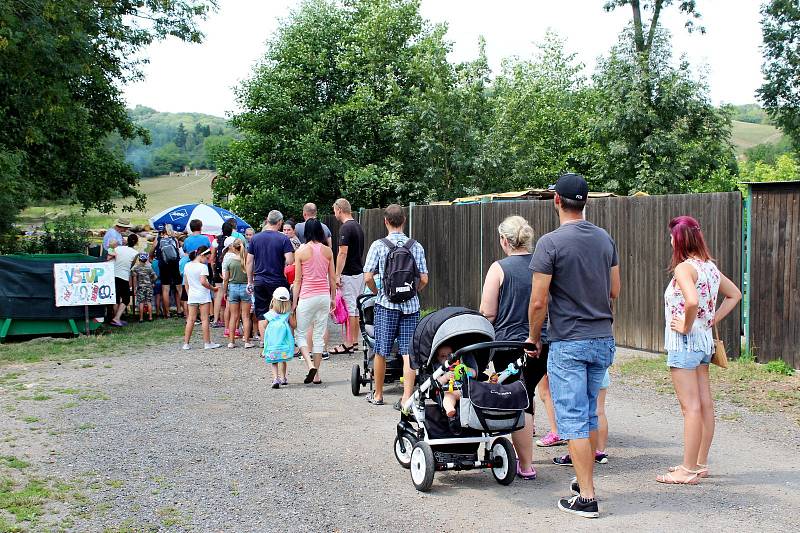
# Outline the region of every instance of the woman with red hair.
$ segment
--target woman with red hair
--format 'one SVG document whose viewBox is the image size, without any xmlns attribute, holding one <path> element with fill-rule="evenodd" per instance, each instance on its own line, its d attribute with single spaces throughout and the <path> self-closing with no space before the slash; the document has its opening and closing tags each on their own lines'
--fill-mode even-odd
<svg viewBox="0 0 800 533">
<path fill-rule="evenodd" d="M 674 274 L 665 291 L 665 346 L 673 384 L 684 416 L 684 454 L 682 464 L 669 469 L 668 473 L 656 477 L 657 482 L 669 484 L 697 484 L 700 478 L 709 476 L 708 456 L 715 428 L 714 406 L 710 389 L 709 366 L 714 347 L 712 328 L 733 310 L 741 298 L 741 293 L 734 283 L 721 273 L 712 259 L 698 221 L 689 216 L 678 216 L 669 222 L 673 254 L 670 268 Z M 716 305 L 718 293 L 724 297 L 718 309 Z"/>
</svg>

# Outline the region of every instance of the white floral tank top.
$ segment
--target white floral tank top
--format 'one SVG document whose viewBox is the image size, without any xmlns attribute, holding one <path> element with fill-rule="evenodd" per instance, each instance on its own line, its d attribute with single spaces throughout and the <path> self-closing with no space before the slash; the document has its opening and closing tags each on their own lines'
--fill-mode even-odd
<svg viewBox="0 0 800 533">
<path fill-rule="evenodd" d="M 702 261 L 691 258 L 685 261 L 692 265 L 698 273 L 696 285 L 698 296 L 698 312 L 690 333 L 686 335 L 673 331 L 670 326 L 672 318 L 676 316 L 683 317 L 685 312 L 685 299 L 674 277 L 669 283 L 665 292 L 665 350 L 670 351 L 695 351 L 711 354 L 714 346 L 712 328 L 720 282 L 720 273 L 716 265 L 711 261 Z"/>
</svg>

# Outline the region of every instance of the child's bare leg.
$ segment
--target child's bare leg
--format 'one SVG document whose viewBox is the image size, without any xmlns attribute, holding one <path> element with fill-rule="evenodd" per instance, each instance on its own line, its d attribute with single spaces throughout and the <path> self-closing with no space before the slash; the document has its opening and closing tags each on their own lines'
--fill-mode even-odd
<svg viewBox="0 0 800 533">
<path fill-rule="evenodd" d="M 196 306 L 188 305 L 188 311 L 185 328 L 185 332 L 184 343 L 189 344 L 197 314 L 198 307 Z"/>
<path fill-rule="evenodd" d="M 144 312 L 144 304 L 142 303 L 140 303 L 138 307 L 139 307 L 139 320 L 141 321 L 143 320 Z"/>
<path fill-rule="evenodd" d="M 287 366 L 288 366 L 286 362 L 283 362 L 279 364 L 279 369 L 278 373 L 280 378 L 285 379 L 287 378 Z"/>
<path fill-rule="evenodd" d="M 444 408 L 446 413 L 449 418 L 455 417 L 455 407 L 457 399 L 457 392 L 446 392 L 444 396 L 443 403 Z"/>
<path fill-rule="evenodd" d="M 200 315 L 202 326 L 203 339 L 206 344 L 211 344 L 211 337 L 209 319 L 209 309 L 211 305 L 210 303 L 200 304 Z"/>
<path fill-rule="evenodd" d="M 272 363 L 271 367 L 272 377 L 273 375 L 273 380 L 277 380 L 279 377 L 278 363 Z"/>
</svg>

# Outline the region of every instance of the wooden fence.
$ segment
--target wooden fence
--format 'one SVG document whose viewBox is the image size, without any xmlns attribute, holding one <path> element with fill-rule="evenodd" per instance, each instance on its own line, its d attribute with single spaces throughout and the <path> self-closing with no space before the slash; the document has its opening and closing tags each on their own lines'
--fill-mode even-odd
<svg viewBox="0 0 800 533">
<path fill-rule="evenodd" d="M 700 221 L 711 249 L 721 270 L 738 284 L 741 277 L 741 238 L 742 220 L 741 197 L 740 193 L 716 193 L 712 194 L 606 198 L 591 199 L 587 206 L 587 218 L 610 233 L 617 243 L 621 266 L 622 290 L 616 309 L 615 334 L 618 345 L 650 351 L 662 351 L 664 331 L 663 294 L 670 275 L 667 270 L 671 252 L 667 224 L 671 218 L 684 214 L 692 215 Z M 425 247 L 430 275 L 430 286 L 422 292 L 422 307 L 435 308 L 451 305 L 478 307 L 483 280 L 491 263 L 503 257 L 496 228 L 507 215 L 518 214 L 528 219 L 538 236 L 557 228 L 558 220 L 552 201 L 533 200 L 445 206 L 411 206 L 407 211 L 408 221 L 407 232 Z M 360 219 L 365 231 L 367 243 L 386 235 L 381 208 L 361 211 Z M 741 324 L 739 313 L 735 312 L 724 323 L 720 330 L 730 354 L 735 356 L 739 353 Z"/>
<path fill-rule="evenodd" d="M 749 310 L 750 322 L 749 343 L 759 362 L 781 359 L 794 368 L 800 368 L 800 264 L 800 182 L 751 184 L 749 223 L 750 269 Z"/>
</svg>

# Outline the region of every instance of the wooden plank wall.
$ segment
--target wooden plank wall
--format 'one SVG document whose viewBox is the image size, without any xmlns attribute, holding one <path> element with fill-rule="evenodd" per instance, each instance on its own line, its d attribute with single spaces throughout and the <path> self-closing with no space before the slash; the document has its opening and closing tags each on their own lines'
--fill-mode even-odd
<svg viewBox="0 0 800 533">
<path fill-rule="evenodd" d="M 711 249 L 721 270 L 738 284 L 741 277 L 741 195 L 737 193 L 699 194 L 591 199 L 587 207 L 587 218 L 608 231 L 617 243 L 621 263 L 622 291 L 616 310 L 615 334 L 619 345 L 656 352 L 662 351 L 664 330 L 663 293 L 670 276 L 667 270 L 671 253 L 667 224 L 675 215 L 690 214 L 700 221 Z M 484 275 L 492 262 L 503 257 L 496 228 L 507 215 L 520 214 L 531 223 L 537 237 L 556 228 L 558 221 L 552 202 L 535 200 L 448 206 L 414 206 L 411 210 L 410 234 L 426 248 L 431 283 L 422 295 L 422 307 L 438 308 L 449 305 L 461 305 L 478 308 Z M 731 356 L 739 354 L 741 323 L 738 309 L 724 323 L 720 331 Z M 361 219 L 368 243 L 385 235 L 381 208 L 362 211 Z"/>
<path fill-rule="evenodd" d="M 794 368 L 800 369 L 800 269 L 798 265 L 800 258 L 800 182 L 795 184 L 773 184 L 753 185 L 751 210 L 750 307 L 750 330 L 751 346 L 759 362 L 781 359 Z"/>
</svg>

